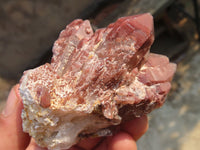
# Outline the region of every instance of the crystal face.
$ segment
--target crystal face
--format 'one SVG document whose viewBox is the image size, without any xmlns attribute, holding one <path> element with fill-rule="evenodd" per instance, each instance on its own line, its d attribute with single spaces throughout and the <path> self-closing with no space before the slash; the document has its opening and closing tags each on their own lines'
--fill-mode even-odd
<svg viewBox="0 0 200 150">
<path fill-rule="evenodd" d="M 134 16 L 124 17 L 111 24 L 106 28 L 99 29 L 94 33 L 88 20 L 84 21 L 79 19 L 72 22 L 60 34 L 58 39 L 54 44 L 51 64 L 45 64 L 37 68 L 31 70 L 25 71 L 20 81 L 20 94 L 23 100 L 24 108 L 22 113 L 23 125 L 23 130 L 31 135 L 35 140 L 38 145 L 52 149 L 66 149 L 77 143 L 85 135 L 97 135 L 102 136 L 107 134 L 106 128 L 119 124 L 123 121 L 142 116 L 163 105 L 165 98 L 171 87 L 171 81 L 176 69 L 176 65 L 170 62 L 166 56 L 155 54 L 149 52 L 151 46 L 154 40 L 153 17 L 149 14 L 143 14 Z"/>
</svg>

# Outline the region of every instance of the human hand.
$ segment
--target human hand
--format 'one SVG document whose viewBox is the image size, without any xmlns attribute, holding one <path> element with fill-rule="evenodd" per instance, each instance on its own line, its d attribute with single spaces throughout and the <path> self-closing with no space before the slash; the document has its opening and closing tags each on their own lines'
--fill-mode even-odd
<svg viewBox="0 0 200 150">
<path fill-rule="evenodd" d="M 44 148 L 42 148 L 37 145 L 34 141 L 28 134 L 23 132 L 22 128 L 21 111 L 23 108 L 22 100 L 21 99 L 18 91 L 19 85 L 15 85 L 17 86 L 13 87 L 8 97 L 6 105 L 1 115 L 0 116 L 0 130 L 1 136 L 0 145 L 0 149 L 13 150 L 47 150 Z M 137 150 L 136 141 L 147 131 L 148 127 L 148 120 L 146 116 L 142 116 L 144 117 L 139 118 L 123 123 L 120 127 L 120 132 L 116 134 L 113 136 L 106 137 L 92 138 L 85 139 L 81 141 L 76 145 L 69 149 L 70 150 L 88 150 L 92 149 L 97 150 Z"/>
</svg>

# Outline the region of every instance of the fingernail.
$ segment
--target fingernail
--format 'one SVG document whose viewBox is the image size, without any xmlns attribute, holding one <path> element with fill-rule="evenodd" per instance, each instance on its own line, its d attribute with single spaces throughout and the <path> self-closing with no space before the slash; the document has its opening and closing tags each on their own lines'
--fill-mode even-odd
<svg viewBox="0 0 200 150">
<path fill-rule="evenodd" d="M 19 86 L 18 84 L 14 86 L 11 90 L 7 99 L 6 105 L 2 112 L 2 114 L 4 117 L 8 117 L 15 111 L 17 104 L 19 101 L 19 96 L 18 92 L 19 94 L 18 90 Z"/>
</svg>

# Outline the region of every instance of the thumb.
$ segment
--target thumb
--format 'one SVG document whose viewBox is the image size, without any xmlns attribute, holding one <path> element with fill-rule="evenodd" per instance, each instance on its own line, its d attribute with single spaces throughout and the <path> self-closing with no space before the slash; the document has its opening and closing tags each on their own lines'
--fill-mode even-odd
<svg viewBox="0 0 200 150">
<path fill-rule="evenodd" d="M 23 132 L 22 127 L 21 112 L 23 108 L 22 100 L 21 100 L 18 89 L 19 87 L 19 85 L 17 85 L 12 88 L 10 93 L 8 97 L 6 105 L 0 116 L 0 130 L 1 136 L 0 145 L 0 149 L 10 149 L 21 150 L 25 149 L 30 141 L 30 137 L 25 133 Z"/>
</svg>

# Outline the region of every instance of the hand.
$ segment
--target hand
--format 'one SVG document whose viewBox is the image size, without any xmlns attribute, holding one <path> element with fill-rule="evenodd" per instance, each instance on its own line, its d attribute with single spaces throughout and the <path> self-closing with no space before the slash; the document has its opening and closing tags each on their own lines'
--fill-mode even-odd
<svg viewBox="0 0 200 150">
<path fill-rule="evenodd" d="M 23 107 L 22 101 L 18 92 L 19 85 L 15 85 L 17 86 L 13 87 L 8 97 L 6 105 L 0 116 L 0 132 L 1 136 L 0 145 L 0 149 L 12 150 L 47 150 L 44 148 L 42 148 L 38 146 L 37 145 L 34 141 L 34 140 L 30 138 L 28 134 L 23 132 L 22 128 L 21 111 Z M 99 150 L 137 150 L 136 141 L 147 131 L 148 127 L 148 120 L 146 116 L 142 116 L 144 117 L 134 119 L 134 120 L 126 122 L 120 126 L 121 131 L 115 135 L 114 136 L 97 138 L 91 138 L 85 139 L 81 141 L 76 145 L 69 149 L 70 150 L 88 150 L 92 149 Z"/>
</svg>

